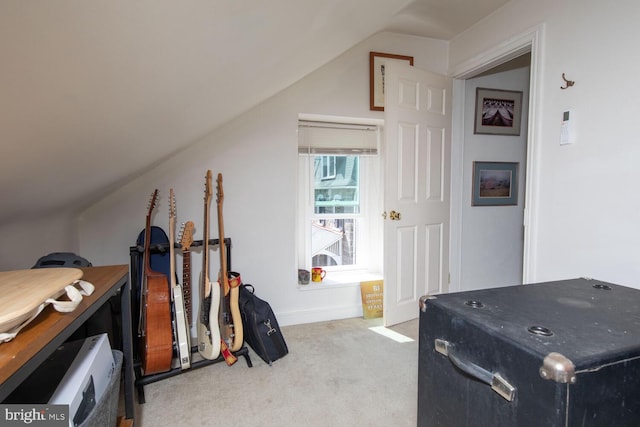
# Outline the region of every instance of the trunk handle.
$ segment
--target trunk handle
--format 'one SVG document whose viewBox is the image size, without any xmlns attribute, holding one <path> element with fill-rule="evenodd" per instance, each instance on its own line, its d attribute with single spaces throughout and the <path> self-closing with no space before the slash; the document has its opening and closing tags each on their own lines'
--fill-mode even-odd
<svg viewBox="0 0 640 427">
<path fill-rule="evenodd" d="M 454 349 L 452 344 L 445 340 L 439 339 L 435 339 L 435 350 L 441 354 L 448 357 L 452 364 L 465 373 L 474 378 L 486 384 L 490 385 L 492 390 L 494 391 L 506 400 L 510 402 L 515 398 L 516 389 L 498 373 L 493 373 L 455 354 Z"/>
</svg>

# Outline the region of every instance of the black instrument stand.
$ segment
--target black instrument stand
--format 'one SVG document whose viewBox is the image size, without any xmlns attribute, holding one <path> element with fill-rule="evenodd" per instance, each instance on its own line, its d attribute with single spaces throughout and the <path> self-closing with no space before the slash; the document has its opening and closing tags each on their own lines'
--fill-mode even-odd
<svg viewBox="0 0 640 427">
<path fill-rule="evenodd" d="M 226 361 L 222 355 L 215 359 L 204 359 L 191 362 L 190 368 L 184 370 L 180 367 L 174 368 L 166 372 L 148 375 L 143 375 L 141 367 L 139 344 L 139 340 L 134 340 L 134 361 L 133 365 L 135 374 L 135 384 L 138 394 L 138 401 L 141 405 L 145 403 L 144 386 L 155 382 L 197 369 Z M 130 249 L 130 260 L 131 288 L 132 296 L 131 300 L 132 308 L 132 313 L 139 313 L 140 289 L 141 272 L 142 266 L 141 260 L 144 253 L 144 246 L 132 246 Z M 231 353 L 238 357 L 243 356 L 248 367 L 252 367 L 248 349 L 244 344 L 240 349 Z M 169 251 L 169 244 L 151 244 L 149 249 L 151 254 L 165 253 Z M 224 243 L 226 247 L 227 259 L 227 271 L 231 271 L 231 238 L 225 238 Z M 137 332 L 138 328 L 138 316 L 132 315 L 132 328 L 134 336 L 138 336 Z M 191 248 L 201 247 L 203 243 L 201 239 L 192 242 Z M 219 239 L 209 239 L 209 245 L 219 245 Z M 191 351 L 192 355 L 198 353 L 198 346 L 192 346 Z M 180 245 L 174 243 L 174 248 L 181 249 Z"/>
</svg>

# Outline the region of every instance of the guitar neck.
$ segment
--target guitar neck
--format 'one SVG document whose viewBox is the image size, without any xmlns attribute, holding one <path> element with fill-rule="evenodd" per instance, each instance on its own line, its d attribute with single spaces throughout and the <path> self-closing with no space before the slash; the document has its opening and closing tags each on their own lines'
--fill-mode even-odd
<svg viewBox="0 0 640 427">
<path fill-rule="evenodd" d="M 223 204 L 224 196 L 222 185 L 222 174 L 218 174 L 217 181 L 217 188 L 218 192 L 217 203 L 218 229 L 220 257 L 220 284 L 222 285 L 223 295 L 227 296 L 229 292 L 229 287 L 227 267 L 227 261 L 226 246 L 224 240 Z"/>
<path fill-rule="evenodd" d="M 147 279 L 151 272 L 150 263 L 150 223 L 151 207 L 146 217 L 143 262 L 143 269 L 141 277 L 139 313 L 138 328 L 138 336 L 145 336 L 146 332 L 146 318 L 145 314 L 148 285 L 148 281 Z M 151 203 L 153 203 L 153 198 Z"/>
<path fill-rule="evenodd" d="M 174 214 L 175 204 L 173 192 L 173 188 L 170 191 L 170 203 L 172 204 L 170 208 L 169 229 L 169 242 L 170 264 L 170 284 L 173 289 L 177 286 L 176 279 L 175 252 L 174 246 L 175 238 L 175 218 Z"/>
<path fill-rule="evenodd" d="M 183 291 L 185 307 L 185 310 L 187 314 L 187 318 L 189 322 L 189 326 L 191 326 L 192 312 L 191 280 L 191 253 L 189 249 L 183 249 Z"/>
<path fill-rule="evenodd" d="M 209 259 L 208 261 L 209 253 L 209 211 L 207 203 L 205 203 L 205 207 L 204 218 L 205 219 L 203 241 L 203 258 L 202 275 L 204 279 L 209 279 Z"/>
<path fill-rule="evenodd" d="M 145 233 L 144 254 L 144 275 L 145 277 L 149 275 L 151 271 L 150 256 L 151 228 L 151 224 L 150 226 L 151 220 L 150 215 L 148 215 L 146 219 Z"/>
<path fill-rule="evenodd" d="M 204 221 L 203 244 L 203 258 L 202 277 L 205 282 L 209 280 L 209 238 L 210 208 L 211 196 L 212 192 L 211 189 L 211 185 L 212 175 L 210 170 L 207 170 L 206 183 L 204 210 Z"/>
<path fill-rule="evenodd" d="M 191 255 L 190 248 L 193 242 L 193 236 L 192 234 L 194 227 L 193 221 L 186 221 L 182 228 L 182 235 L 180 241 L 180 245 L 182 250 L 183 266 L 183 272 L 182 291 L 185 311 L 189 326 L 191 326 L 192 320 L 191 271 Z"/>
<path fill-rule="evenodd" d="M 220 261 L 220 279 L 225 295 L 228 293 L 229 286 L 228 281 L 227 260 L 226 247 L 224 233 L 224 228 L 222 216 L 222 207 L 219 203 L 218 210 L 218 225 L 219 239 Z"/>
</svg>

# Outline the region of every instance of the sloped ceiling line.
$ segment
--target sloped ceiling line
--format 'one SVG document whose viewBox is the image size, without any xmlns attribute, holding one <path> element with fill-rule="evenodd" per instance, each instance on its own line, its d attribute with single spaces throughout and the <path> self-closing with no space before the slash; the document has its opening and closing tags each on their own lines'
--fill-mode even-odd
<svg viewBox="0 0 640 427">
<path fill-rule="evenodd" d="M 502 0 L 284 0 L 271 1 L 189 0 L 178 2 L 171 0 L 118 0 L 34 2 L 7 0 L 0 3 L 0 54 L 3 59 L 0 83 L 0 137 L 4 153 L 0 175 L 0 194 L 3 198 L 0 225 L 32 211 L 45 214 L 55 208 L 81 206 L 160 161 L 297 81 L 378 31 L 388 30 L 427 37 L 445 38 L 454 36 L 506 2 Z"/>
</svg>

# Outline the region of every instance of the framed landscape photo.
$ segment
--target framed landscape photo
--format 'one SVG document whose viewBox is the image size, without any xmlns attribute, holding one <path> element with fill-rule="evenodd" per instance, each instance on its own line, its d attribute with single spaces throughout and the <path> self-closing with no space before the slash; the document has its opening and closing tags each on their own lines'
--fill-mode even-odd
<svg viewBox="0 0 640 427">
<path fill-rule="evenodd" d="M 473 167 L 472 206 L 494 206 L 517 205 L 518 173 L 519 162 L 493 162 L 473 161 Z"/>
<path fill-rule="evenodd" d="M 474 134 L 480 134 L 503 135 L 520 135 L 520 130 L 522 111 L 522 91 L 511 91 L 495 89 L 481 88 L 476 88 L 476 96 Z"/>
<path fill-rule="evenodd" d="M 413 67 L 414 58 L 411 56 L 407 56 L 376 52 L 370 52 L 370 110 L 384 111 L 384 91 L 385 65 L 391 61 L 396 61 L 405 62 Z"/>
</svg>

